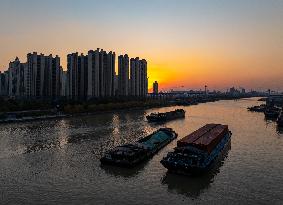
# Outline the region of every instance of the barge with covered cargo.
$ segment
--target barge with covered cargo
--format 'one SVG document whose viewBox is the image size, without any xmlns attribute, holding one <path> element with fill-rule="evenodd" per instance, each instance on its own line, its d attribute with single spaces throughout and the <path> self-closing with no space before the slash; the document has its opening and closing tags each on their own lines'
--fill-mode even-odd
<svg viewBox="0 0 283 205">
<path fill-rule="evenodd" d="M 277 107 L 268 107 L 265 111 L 264 113 L 266 118 L 269 119 L 277 119 L 280 113 L 281 109 Z"/>
<path fill-rule="evenodd" d="M 283 109 L 282 109 L 277 119 L 277 123 L 279 127 L 283 127 Z"/>
<path fill-rule="evenodd" d="M 151 157 L 161 149 L 172 141 L 177 138 L 177 133 L 173 129 L 169 128 L 160 128 L 160 129 L 145 137 L 132 144 L 127 144 L 117 147 L 112 150 L 108 151 L 100 160 L 102 164 L 108 164 L 127 167 L 132 167 Z"/>
<path fill-rule="evenodd" d="M 227 125 L 215 124 L 207 124 L 194 132 L 183 138 L 177 142 L 177 146 L 173 152 L 169 152 L 168 155 L 161 160 L 162 165 L 167 168 L 171 172 L 181 174 L 195 174 L 203 172 L 209 170 L 210 166 L 215 159 L 221 154 L 225 147 L 229 144 L 232 134 L 229 130 Z"/>
<path fill-rule="evenodd" d="M 247 108 L 249 111 L 256 112 L 265 112 L 267 106 L 264 104 L 262 104 L 258 106 L 249 107 Z"/>
<path fill-rule="evenodd" d="M 151 113 L 151 114 L 146 116 L 146 117 L 149 123 L 150 122 L 163 122 L 185 117 L 185 110 L 181 109 L 175 109 L 177 110 L 161 113 Z"/>
</svg>

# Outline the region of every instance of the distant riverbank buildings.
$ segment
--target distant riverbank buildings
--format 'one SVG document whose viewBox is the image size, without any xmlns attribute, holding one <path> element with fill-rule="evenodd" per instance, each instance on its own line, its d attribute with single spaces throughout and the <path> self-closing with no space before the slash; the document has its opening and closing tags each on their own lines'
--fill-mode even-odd
<svg viewBox="0 0 283 205">
<path fill-rule="evenodd" d="M 18 99 L 54 99 L 65 98 L 73 100 L 84 100 L 132 96 L 137 97 L 144 97 L 148 94 L 147 60 L 136 58 L 129 59 L 127 54 L 118 56 L 118 76 L 115 71 L 116 65 L 116 55 L 114 51 L 107 52 L 100 48 L 88 51 L 87 55 L 75 53 L 67 54 L 67 71 L 64 71 L 60 65 L 60 57 L 51 55 L 47 56 L 35 52 L 27 54 L 27 62 L 23 63 L 17 58 L 13 61 L 9 63 L 9 68 L 4 72 L 0 72 L 0 96 L 7 96 Z"/>
</svg>

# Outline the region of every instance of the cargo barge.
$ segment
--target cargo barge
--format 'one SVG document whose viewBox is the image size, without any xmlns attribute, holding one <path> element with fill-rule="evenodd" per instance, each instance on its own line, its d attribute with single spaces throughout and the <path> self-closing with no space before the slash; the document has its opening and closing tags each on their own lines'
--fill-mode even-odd
<svg viewBox="0 0 283 205">
<path fill-rule="evenodd" d="M 151 113 L 151 114 L 146 116 L 146 117 L 149 123 L 150 122 L 163 122 L 176 119 L 180 118 L 184 118 L 185 116 L 185 110 L 181 109 L 176 109 L 176 110 L 168 112 L 162 113 Z"/>
<path fill-rule="evenodd" d="M 100 160 L 102 164 L 108 164 L 126 167 L 132 167 L 151 157 L 155 154 L 161 149 L 172 141 L 177 138 L 177 133 L 170 128 L 160 128 L 160 129 L 145 137 L 132 144 L 127 144 L 117 147 L 112 150 L 108 151 Z"/>
<path fill-rule="evenodd" d="M 215 124 L 207 124 L 189 135 L 183 138 L 177 142 L 177 146 L 173 152 L 169 152 L 168 155 L 161 160 L 161 164 L 171 172 L 181 174 L 196 174 L 204 172 L 210 169 L 212 163 L 222 152 L 225 148 L 230 142 L 231 136 L 232 134 L 229 130 L 227 125 Z"/>
<path fill-rule="evenodd" d="M 283 111 L 282 109 L 277 119 L 277 123 L 279 127 L 283 127 Z"/>
<path fill-rule="evenodd" d="M 277 119 L 280 113 L 281 109 L 277 107 L 268 107 L 265 111 L 264 113 L 266 118 L 271 119 Z"/>
<path fill-rule="evenodd" d="M 265 112 L 266 108 L 266 105 L 264 104 L 262 104 L 258 106 L 249 107 L 247 108 L 249 111 L 256 112 Z"/>
</svg>

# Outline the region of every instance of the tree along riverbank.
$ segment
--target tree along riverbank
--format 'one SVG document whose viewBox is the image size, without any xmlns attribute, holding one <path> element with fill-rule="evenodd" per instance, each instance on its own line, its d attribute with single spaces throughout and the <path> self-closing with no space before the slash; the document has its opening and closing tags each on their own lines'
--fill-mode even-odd
<svg viewBox="0 0 283 205">
<path fill-rule="evenodd" d="M 220 96 L 215 96 L 213 97 L 196 97 L 172 99 L 168 98 L 156 98 L 134 99 L 124 99 L 119 101 L 115 100 L 95 101 L 81 102 L 75 101 L 71 102 L 67 101 L 56 102 L 40 101 L 22 101 L 10 100 L 2 102 L 0 108 L 0 123 L 15 122 L 19 122 L 36 120 L 51 119 L 56 118 L 69 117 L 79 115 L 87 115 L 106 112 L 123 110 L 127 109 L 143 109 L 168 106 L 183 105 L 183 106 L 194 105 L 201 103 L 211 102 L 221 100 L 229 100 L 238 99 L 242 97 Z"/>
</svg>

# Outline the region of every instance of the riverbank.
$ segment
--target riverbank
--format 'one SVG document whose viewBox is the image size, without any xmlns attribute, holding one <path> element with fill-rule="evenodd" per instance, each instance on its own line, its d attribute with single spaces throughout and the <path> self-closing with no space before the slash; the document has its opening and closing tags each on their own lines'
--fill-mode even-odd
<svg viewBox="0 0 283 205">
<path fill-rule="evenodd" d="M 40 120 L 44 120 L 61 118 L 65 118 L 79 116 L 92 115 L 110 112 L 117 111 L 129 110 L 142 109 L 154 108 L 170 106 L 175 105 L 171 102 L 167 101 L 153 100 L 155 101 L 137 101 L 116 103 L 96 104 L 85 103 L 83 104 L 68 104 L 59 109 L 37 110 L 30 110 L 10 112 L 4 112 L 0 113 L 0 123 L 9 123 L 24 122 Z"/>
<path fill-rule="evenodd" d="M 103 103 L 99 104 L 88 102 L 84 103 L 70 104 L 64 104 L 58 107 L 52 109 L 38 110 L 30 110 L 10 112 L 4 112 L 0 113 L 0 123 L 9 123 L 24 122 L 40 120 L 44 120 L 70 117 L 79 116 L 92 115 L 111 112 L 115 111 L 132 110 L 144 109 L 164 107 L 180 105 L 178 106 L 185 106 L 196 105 L 200 103 L 213 102 L 221 100 L 232 100 L 241 99 L 238 97 L 230 97 L 224 96 L 220 97 L 218 96 L 216 97 L 199 98 L 195 97 L 194 98 L 170 99 L 146 99 L 137 101 L 119 102 L 115 102 Z"/>
</svg>

